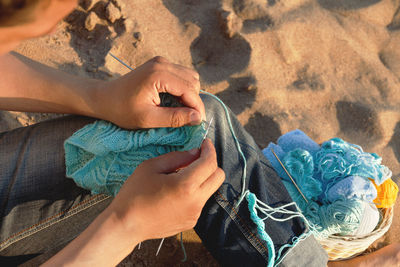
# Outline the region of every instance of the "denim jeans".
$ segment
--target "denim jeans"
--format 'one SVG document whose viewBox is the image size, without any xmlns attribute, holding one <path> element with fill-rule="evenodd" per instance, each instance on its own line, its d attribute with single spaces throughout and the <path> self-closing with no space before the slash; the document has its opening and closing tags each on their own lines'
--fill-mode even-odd
<svg viewBox="0 0 400 267">
<path fill-rule="evenodd" d="M 0 211 L 1 215 L 0 230 L 0 254 L 2 263 L 15 265 L 29 261 L 38 264 L 49 258 L 80 234 L 113 199 L 104 195 L 91 195 L 89 191 L 77 187 L 71 179 L 65 177 L 65 168 L 63 142 L 77 130 L 95 119 L 77 116 L 67 116 L 61 118 L 36 124 L 0 134 Z M 221 105 L 210 96 L 202 95 L 206 108 L 208 118 L 215 117 L 208 136 L 214 142 L 217 152 L 218 164 L 226 172 L 226 180 L 217 192 L 206 203 L 195 229 L 205 246 L 222 266 L 266 266 L 269 257 L 265 242 L 258 237 L 255 225 L 250 218 L 246 200 L 236 207 L 242 186 L 242 163 L 228 127 L 226 115 Z M 289 195 L 278 177 L 251 137 L 231 113 L 233 126 L 247 160 L 247 170 L 246 187 L 262 201 L 275 207 L 291 202 Z M 285 257 L 279 266 L 326 266 L 328 256 L 314 238 L 310 236 L 296 246 L 285 251 Z M 304 224 L 299 218 L 284 222 L 265 220 L 266 230 L 274 242 L 276 251 L 284 244 L 292 241 L 293 237 L 298 236 L 306 230 Z"/>
</svg>

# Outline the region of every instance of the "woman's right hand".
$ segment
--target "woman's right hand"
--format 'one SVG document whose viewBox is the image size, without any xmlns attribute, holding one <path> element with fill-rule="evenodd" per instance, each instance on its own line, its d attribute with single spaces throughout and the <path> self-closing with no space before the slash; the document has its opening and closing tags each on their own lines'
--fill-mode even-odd
<svg viewBox="0 0 400 267">
<path fill-rule="evenodd" d="M 206 202 L 214 192 L 218 189 L 225 179 L 224 171 L 218 167 L 215 148 L 209 139 L 206 139 L 200 149 L 184 152 L 173 152 L 143 162 L 127 180 L 109 208 L 115 214 L 125 231 L 135 237 L 135 241 L 140 242 L 145 240 L 170 236 L 194 227 Z"/>
</svg>

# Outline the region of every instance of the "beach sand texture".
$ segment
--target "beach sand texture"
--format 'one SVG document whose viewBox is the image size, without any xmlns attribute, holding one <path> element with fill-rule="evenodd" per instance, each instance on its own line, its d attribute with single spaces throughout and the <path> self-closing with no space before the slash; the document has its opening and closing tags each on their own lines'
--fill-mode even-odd
<svg viewBox="0 0 400 267">
<path fill-rule="evenodd" d="M 194 68 L 200 73 L 203 89 L 217 95 L 231 108 L 245 127 L 253 136 L 260 147 L 265 147 L 270 141 L 274 141 L 282 134 L 295 129 L 301 129 L 317 142 L 322 142 L 333 137 L 340 137 L 347 141 L 361 145 L 365 151 L 377 153 L 383 157 L 383 163 L 393 171 L 393 180 L 399 184 L 400 167 L 400 0 L 179 0 L 132 0 L 92 1 L 81 1 L 80 7 L 61 23 L 54 35 L 28 41 L 20 45 L 17 51 L 35 60 L 70 73 L 108 80 L 116 78 L 128 72 L 126 68 L 109 56 L 109 51 L 122 59 L 134 68 L 158 54 L 173 62 Z M 154 255 L 159 241 L 149 241 L 144 243 L 141 250 L 136 250 L 120 266 L 163 266 L 167 265 L 190 266 L 216 266 L 215 262 L 202 246 L 192 230 L 184 233 L 185 245 L 188 251 L 188 262 L 180 263 L 182 255 L 177 238 L 169 238 L 156 259 Z M 0 130 L 7 130 L 23 125 L 28 125 L 55 115 L 47 114 L 41 115 L 32 113 L 1 112 Z M 378 247 L 400 240 L 399 202 L 397 203 L 392 228 L 374 247 Z"/>
</svg>

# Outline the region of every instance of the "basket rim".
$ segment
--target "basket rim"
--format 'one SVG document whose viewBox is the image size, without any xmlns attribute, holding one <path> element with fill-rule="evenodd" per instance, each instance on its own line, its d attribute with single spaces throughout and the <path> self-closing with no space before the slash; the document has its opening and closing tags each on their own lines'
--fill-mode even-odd
<svg viewBox="0 0 400 267">
<path fill-rule="evenodd" d="M 357 240 L 361 241 L 370 238 L 376 238 L 377 239 L 387 232 L 390 227 L 391 226 L 394 215 L 394 210 L 393 206 L 388 208 L 383 208 L 381 209 L 383 214 L 382 219 L 379 225 L 375 229 L 375 230 L 370 233 L 364 235 L 358 236 L 351 235 L 343 236 L 335 236 L 333 235 L 326 238 L 315 238 L 319 241 L 332 241 L 330 242 L 337 241 L 357 241 Z"/>
</svg>

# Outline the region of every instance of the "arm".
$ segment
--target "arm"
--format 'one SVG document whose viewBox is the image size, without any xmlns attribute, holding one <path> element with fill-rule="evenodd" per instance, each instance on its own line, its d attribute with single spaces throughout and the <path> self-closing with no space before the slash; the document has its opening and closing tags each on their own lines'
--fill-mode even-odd
<svg viewBox="0 0 400 267">
<path fill-rule="evenodd" d="M 176 127 L 188 124 L 198 124 L 205 117 L 204 106 L 199 96 L 200 84 L 198 74 L 192 70 L 171 63 L 160 57 L 154 58 L 130 73 L 118 79 L 108 82 L 70 75 L 26 58 L 21 55 L 15 53 L 0 56 L 0 109 L 18 111 L 62 113 L 77 114 L 108 120 L 122 127 L 127 128 Z M 160 100 L 158 93 L 167 92 L 180 98 L 185 107 L 175 108 L 164 108 L 159 106 Z"/>
<path fill-rule="evenodd" d="M 145 240 L 170 236 L 180 232 L 194 227 L 200 215 L 202 208 L 211 195 L 217 190 L 224 180 L 224 172 L 217 166 L 216 153 L 211 141 L 207 139 L 202 145 L 200 154 L 198 148 L 188 152 L 173 152 L 147 161 L 141 164 L 123 186 L 114 200 L 106 210 L 79 236 L 66 247 L 43 265 L 48 266 L 115 266 L 130 253 L 138 243 Z M 174 171 L 180 169 L 179 173 Z"/>
<path fill-rule="evenodd" d="M 36 62 L 16 53 L 4 55 L 0 57 L 0 71 L 1 75 L 0 84 L 0 109 L 7 110 L 33 112 L 65 113 L 86 115 L 87 116 L 94 116 L 95 109 L 93 101 L 94 97 L 94 89 L 99 86 L 99 81 L 91 79 L 70 75 Z"/>
</svg>

